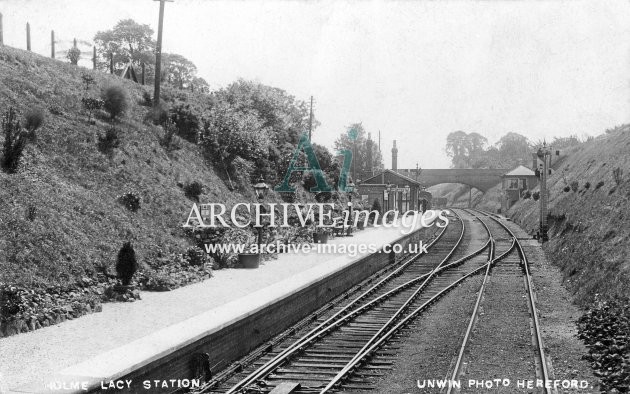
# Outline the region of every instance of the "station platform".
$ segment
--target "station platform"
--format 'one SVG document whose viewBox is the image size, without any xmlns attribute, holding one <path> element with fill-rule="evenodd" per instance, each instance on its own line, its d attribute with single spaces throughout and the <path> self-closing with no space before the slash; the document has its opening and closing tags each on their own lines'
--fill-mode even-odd
<svg viewBox="0 0 630 394">
<path fill-rule="evenodd" d="M 103 311 L 35 331 L 0 339 L 0 392 L 14 393 L 67 392 L 84 392 L 98 388 L 105 382 L 114 381 L 178 350 L 183 349 L 228 326 L 264 310 L 270 305 L 308 288 L 328 277 L 345 274 L 345 270 L 361 261 L 369 253 L 365 252 L 352 256 L 345 254 L 287 253 L 265 262 L 257 269 L 228 269 L 215 271 L 213 278 L 168 292 L 141 292 L 142 300 L 132 303 L 107 303 L 103 305 Z M 338 237 L 329 241 L 330 244 L 372 244 L 380 247 L 407 238 L 402 232 L 405 227 L 371 228 L 356 232 L 352 237 Z"/>
</svg>

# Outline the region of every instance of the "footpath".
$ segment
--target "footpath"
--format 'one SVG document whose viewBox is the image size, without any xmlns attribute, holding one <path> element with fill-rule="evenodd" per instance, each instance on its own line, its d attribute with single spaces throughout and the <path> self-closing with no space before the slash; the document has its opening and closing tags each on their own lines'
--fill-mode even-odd
<svg viewBox="0 0 630 394">
<path fill-rule="evenodd" d="M 144 337 L 227 304 L 236 309 L 247 308 L 253 294 L 275 286 L 274 291 L 280 290 L 293 279 L 315 278 L 320 275 L 324 264 L 340 265 L 355 261 L 368 253 L 359 253 L 353 257 L 341 254 L 286 253 L 264 263 L 257 269 L 226 269 L 213 272 L 213 278 L 168 292 L 141 292 L 142 300 L 132 303 L 104 303 L 102 312 L 88 315 L 34 331 L 0 339 L 0 394 L 24 385 L 43 384 L 46 378 L 78 364 L 95 365 L 97 356 L 133 342 L 141 343 Z M 403 236 L 402 227 L 384 228 L 380 227 L 358 231 L 351 237 L 338 237 L 328 241 L 333 244 L 373 244 L 383 246 Z"/>
</svg>

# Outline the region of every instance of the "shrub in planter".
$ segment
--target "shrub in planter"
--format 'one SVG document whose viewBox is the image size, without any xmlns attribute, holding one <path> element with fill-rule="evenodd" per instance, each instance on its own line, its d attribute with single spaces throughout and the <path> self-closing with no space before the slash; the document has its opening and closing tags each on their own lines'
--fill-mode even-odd
<svg viewBox="0 0 630 394">
<path fill-rule="evenodd" d="M 540 192 L 537 191 L 533 193 L 532 198 L 535 200 L 533 201 L 538 201 L 540 197 Z"/>
<path fill-rule="evenodd" d="M 133 277 L 138 268 L 138 265 L 135 252 L 131 243 L 132 242 L 125 242 L 119 252 L 117 258 L 116 270 L 119 277 L 124 287 L 130 284 Z"/>
<path fill-rule="evenodd" d="M 106 88 L 102 91 L 102 99 L 104 103 L 104 107 L 110 115 L 111 119 L 119 117 L 125 113 L 128 107 L 128 98 L 126 90 L 121 86 L 113 85 Z"/>
<path fill-rule="evenodd" d="M 523 192 L 523 198 L 526 199 L 530 199 L 531 197 L 531 192 L 528 190 L 527 190 Z"/>
</svg>

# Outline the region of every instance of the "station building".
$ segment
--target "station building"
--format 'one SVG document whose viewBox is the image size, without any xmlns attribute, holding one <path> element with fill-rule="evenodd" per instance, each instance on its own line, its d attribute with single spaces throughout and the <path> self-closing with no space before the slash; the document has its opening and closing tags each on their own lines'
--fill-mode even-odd
<svg viewBox="0 0 630 394">
<path fill-rule="evenodd" d="M 361 197 L 364 208 L 368 209 L 372 207 L 377 200 L 383 212 L 394 210 L 403 213 L 409 210 L 425 210 L 429 206 L 431 197 L 430 193 L 424 191 L 419 182 L 397 171 L 397 152 L 396 141 L 394 141 L 392 151 L 392 169 L 388 169 L 380 170 L 375 173 L 367 174 L 363 174 L 363 179 L 359 182 L 358 189 L 358 193 Z M 368 163 L 371 163 L 371 154 L 368 154 Z M 368 136 L 368 146 L 371 146 L 371 141 Z"/>
</svg>

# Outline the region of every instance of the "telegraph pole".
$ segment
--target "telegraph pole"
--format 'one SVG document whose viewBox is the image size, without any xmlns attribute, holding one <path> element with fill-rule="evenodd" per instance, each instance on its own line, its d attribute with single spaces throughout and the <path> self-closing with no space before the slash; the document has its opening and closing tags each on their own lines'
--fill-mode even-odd
<svg viewBox="0 0 630 394">
<path fill-rule="evenodd" d="M 153 105 L 156 107 L 159 105 L 160 95 L 161 69 L 161 58 L 163 27 L 164 5 L 166 1 L 171 2 L 174 0 L 153 0 L 160 2 L 159 15 L 158 30 L 158 34 L 156 46 L 156 56 L 155 77 Z"/>
<path fill-rule="evenodd" d="M 310 99 L 310 106 L 309 125 L 309 141 L 311 141 L 312 133 L 312 129 L 313 111 L 313 96 L 311 96 Z"/>
</svg>

